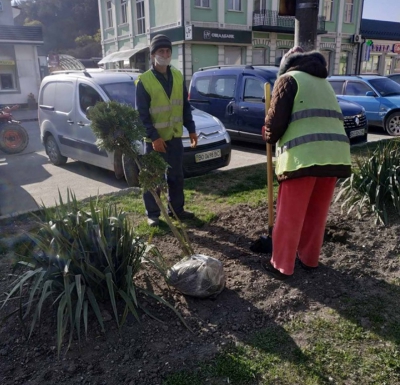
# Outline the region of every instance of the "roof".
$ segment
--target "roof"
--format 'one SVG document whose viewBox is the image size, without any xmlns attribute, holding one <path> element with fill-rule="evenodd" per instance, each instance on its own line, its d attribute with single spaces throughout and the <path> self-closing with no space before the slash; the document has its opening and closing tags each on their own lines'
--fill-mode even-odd
<svg viewBox="0 0 400 385">
<path fill-rule="evenodd" d="M 43 44 L 43 39 L 42 28 L 39 26 L 22 26 L 4 25 L 0 25 L 0 43 L 28 43 Z"/>
<path fill-rule="evenodd" d="M 124 72 L 120 72 L 104 71 L 100 72 L 82 71 L 73 70 L 70 72 L 66 71 L 64 72 L 60 71 L 52 74 L 53 75 L 46 76 L 46 80 L 57 79 L 64 79 L 65 81 L 66 76 L 79 77 L 83 77 L 87 79 L 91 79 L 96 83 L 100 85 L 105 84 L 116 83 L 136 80 L 140 73 Z"/>
<path fill-rule="evenodd" d="M 365 80 L 377 79 L 384 78 L 384 76 L 378 75 L 332 75 L 327 78 L 327 80 L 354 80 L 358 79 Z"/>
<path fill-rule="evenodd" d="M 400 41 L 400 22 L 393 22 L 376 20 L 368 19 L 361 19 L 360 33 L 363 38 L 370 39 L 393 40 Z"/>
<path fill-rule="evenodd" d="M 205 71 L 214 70 L 219 70 L 234 73 L 239 71 L 242 72 L 248 71 L 265 72 L 272 73 L 276 74 L 278 72 L 279 68 L 274 66 L 254 65 L 215 65 L 217 66 L 212 66 L 199 68 L 199 71 L 203 72 Z"/>
</svg>

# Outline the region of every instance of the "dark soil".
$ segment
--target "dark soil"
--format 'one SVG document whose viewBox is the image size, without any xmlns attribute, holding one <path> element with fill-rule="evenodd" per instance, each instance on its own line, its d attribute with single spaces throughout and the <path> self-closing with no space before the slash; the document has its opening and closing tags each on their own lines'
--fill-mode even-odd
<svg viewBox="0 0 400 385">
<path fill-rule="evenodd" d="M 122 330 L 118 330 L 110 309 L 104 307 L 103 316 L 106 322 L 106 336 L 102 335 L 96 322 L 91 322 L 87 340 L 83 341 L 80 350 L 76 340 L 68 352 L 63 351 L 58 361 L 55 339 L 55 315 L 50 308 L 41 323 L 41 330 L 36 330 L 28 342 L 17 316 L 8 320 L 0 329 L 0 384 L 107 384 L 112 385 L 123 384 L 160 385 L 167 374 L 188 368 L 196 369 L 201 362 L 210 360 L 225 346 L 232 342 L 248 340 L 250 335 L 261 329 L 281 325 L 301 312 L 321 312 L 328 307 L 340 312 L 344 306 L 340 298 L 345 295 L 367 295 L 379 291 L 380 282 L 390 282 L 399 278 L 400 232 L 400 218 L 395 217 L 387 227 L 376 226 L 372 217 L 361 220 L 341 216 L 338 204 L 333 204 L 329 218 L 319 268 L 309 273 L 297 265 L 293 278 L 282 283 L 267 276 L 261 265 L 269 256 L 250 252 L 249 245 L 264 232 L 267 221 L 267 208 L 261 207 L 256 209 L 243 205 L 218 214 L 217 220 L 201 228 L 187 227 L 196 253 L 212 256 L 223 262 L 226 275 L 226 287 L 216 299 L 198 299 L 184 296 L 174 290 L 169 291 L 158 274 L 147 267 L 137 279 L 138 286 L 151 287 L 176 307 L 192 329 L 193 334 L 182 324 L 173 312 L 151 300 L 141 299 L 152 313 L 163 319 L 163 324 L 142 313 L 140 325 L 132 316 Z M 164 236 L 154 242 L 172 264 L 178 261 L 179 248 L 175 238 Z M 0 292 L 6 291 L 12 280 L 10 262 L 4 257 L 0 262 Z M 7 314 L 17 306 L 14 302 L 2 308 L 1 315 Z M 13 232 L 10 226 L 0 228 L 2 234 Z M 17 223 L 13 227 L 18 230 L 22 225 Z M 368 321 L 363 324 L 368 329 Z"/>
</svg>

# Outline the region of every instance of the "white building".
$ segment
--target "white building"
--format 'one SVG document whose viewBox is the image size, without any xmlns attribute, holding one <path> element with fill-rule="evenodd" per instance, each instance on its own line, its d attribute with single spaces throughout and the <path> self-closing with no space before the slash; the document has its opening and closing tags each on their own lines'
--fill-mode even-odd
<svg viewBox="0 0 400 385">
<path fill-rule="evenodd" d="M 18 26 L 14 25 L 14 18 L 20 11 L 11 5 L 11 0 L 0 0 L 0 105 L 10 105 L 15 104 L 26 105 L 28 102 L 28 95 L 33 94 L 36 100 L 41 81 L 40 70 L 40 65 L 37 50 L 37 46 L 43 44 L 42 30 L 41 27 L 32 27 Z"/>
</svg>

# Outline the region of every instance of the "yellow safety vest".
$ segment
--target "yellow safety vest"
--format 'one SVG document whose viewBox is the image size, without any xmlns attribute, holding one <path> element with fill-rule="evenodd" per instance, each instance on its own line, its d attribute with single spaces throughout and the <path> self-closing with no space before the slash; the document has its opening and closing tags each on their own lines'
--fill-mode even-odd
<svg viewBox="0 0 400 385">
<path fill-rule="evenodd" d="M 291 71 L 287 73 L 297 81 L 298 90 L 294 100 L 290 124 L 284 134 L 277 143 L 276 152 L 277 158 L 275 171 L 277 175 L 316 165 L 351 165 L 349 140 L 344 129 L 343 116 L 338 102 L 330 84 L 324 79 L 315 77 L 300 71 Z"/>
<path fill-rule="evenodd" d="M 169 140 L 175 137 L 182 137 L 183 131 L 183 77 L 180 71 L 171 67 L 171 71 L 173 78 L 173 85 L 170 98 L 169 99 L 163 87 L 151 70 L 149 70 L 139 76 L 138 80 L 140 79 L 145 89 L 151 98 L 150 107 L 150 113 L 153 124 L 157 130 L 160 137 L 165 140 Z"/>
</svg>

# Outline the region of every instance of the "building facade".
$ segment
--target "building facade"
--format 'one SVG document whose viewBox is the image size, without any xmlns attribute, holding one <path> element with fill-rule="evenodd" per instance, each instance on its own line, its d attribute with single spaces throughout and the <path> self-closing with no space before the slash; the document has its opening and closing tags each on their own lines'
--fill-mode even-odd
<svg viewBox="0 0 400 385">
<path fill-rule="evenodd" d="M 161 33 L 167 35 L 173 43 L 172 64 L 184 73 L 186 81 L 190 81 L 191 75 L 201 67 L 232 64 L 264 64 L 275 65 L 280 59 L 294 44 L 295 17 L 284 17 L 278 15 L 279 0 L 99 0 L 100 21 L 102 36 L 103 59 L 99 62 L 109 67 L 128 66 L 144 70 L 149 68 L 149 47 L 152 36 Z M 358 34 L 362 11 L 362 0 L 320 0 L 319 9 L 317 47 L 327 59 L 330 74 L 347 74 L 354 73 L 356 67 L 358 47 Z"/>
<path fill-rule="evenodd" d="M 14 25 L 14 19 L 20 11 L 16 8 L 11 6 L 11 0 L 0 0 L 0 105 L 22 104 L 23 105 L 28 103 L 28 95 L 32 93 L 36 100 L 41 80 L 40 64 L 37 49 L 38 46 L 43 45 L 43 40 L 41 27 L 27 27 Z"/>
<path fill-rule="evenodd" d="M 400 23 L 366 19 L 362 19 L 360 30 L 362 37 L 360 61 L 360 73 L 365 74 L 371 74 L 386 75 L 394 73 L 400 73 Z"/>
</svg>

